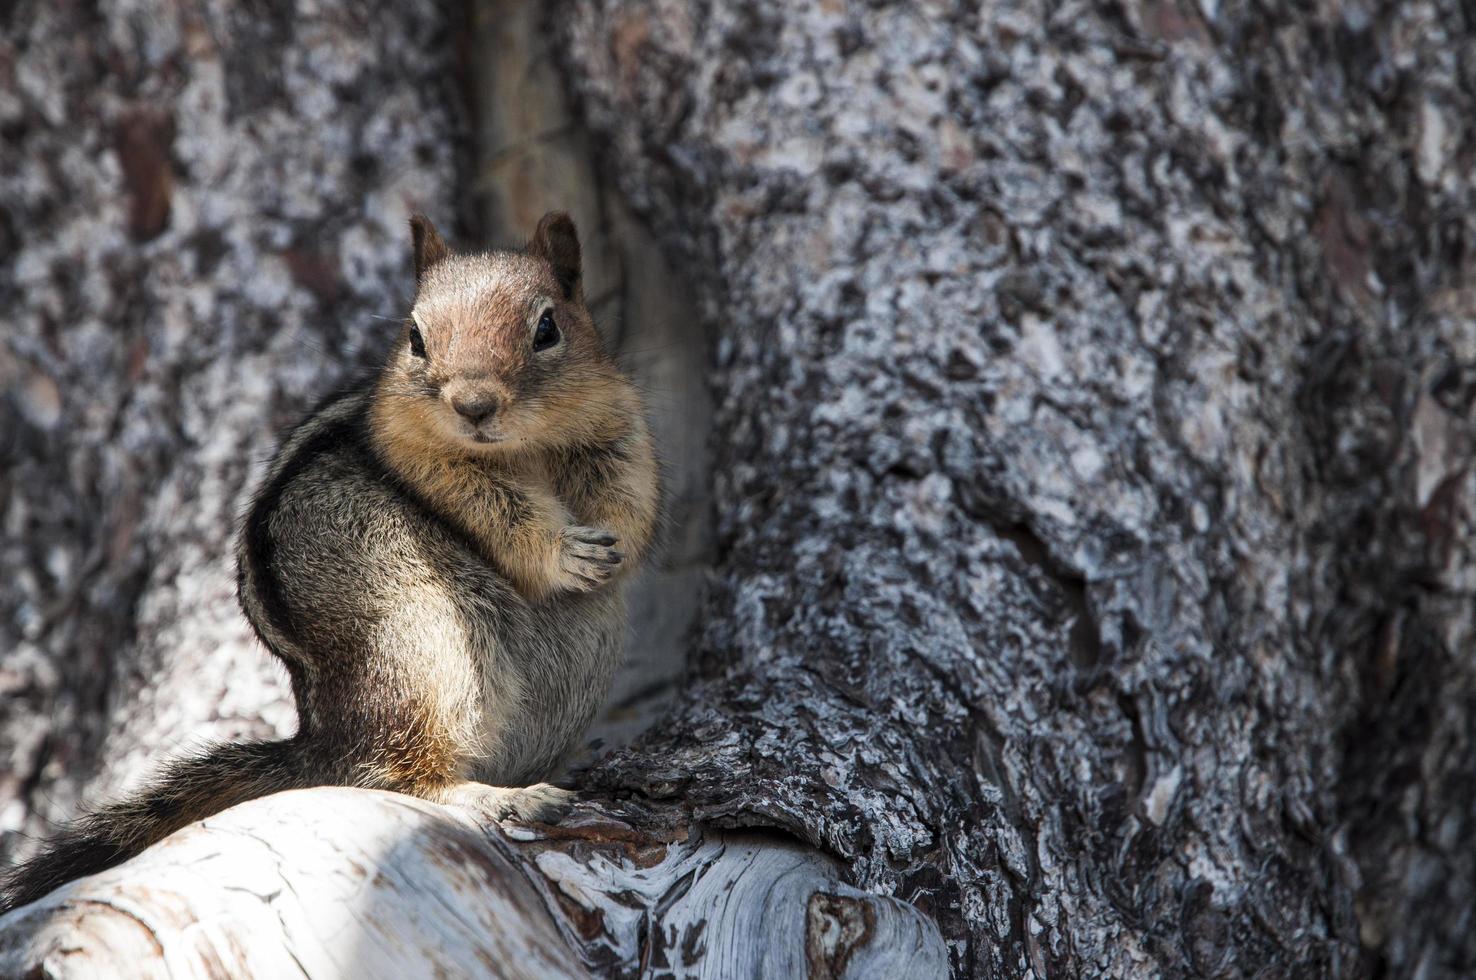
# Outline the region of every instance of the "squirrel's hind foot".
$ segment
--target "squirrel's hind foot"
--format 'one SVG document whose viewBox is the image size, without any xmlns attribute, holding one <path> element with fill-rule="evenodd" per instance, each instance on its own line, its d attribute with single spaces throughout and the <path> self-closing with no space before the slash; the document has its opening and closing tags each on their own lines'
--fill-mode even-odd
<svg viewBox="0 0 1476 980">
<path fill-rule="evenodd" d="M 442 797 L 441 802 L 467 809 L 482 817 L 497 821 L 512 819 L 527 823 L 556 823 L 568 813 L 577 799 L 577 793 L 545 783 L 539 783 L 524 787 L 499 787 L 473 782 L 465 782 L 450 788 Z"/>
</svg>

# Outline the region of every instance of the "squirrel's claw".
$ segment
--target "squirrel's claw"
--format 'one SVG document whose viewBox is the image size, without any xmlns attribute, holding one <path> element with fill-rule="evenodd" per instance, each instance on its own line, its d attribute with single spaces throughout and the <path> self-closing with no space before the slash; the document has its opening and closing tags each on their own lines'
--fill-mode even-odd
<svg viewBox="0 0 1476 980">
<path fill-rule="evenodd" d="M 613 547 L 620 542 L 615 534 L 607 530 L 570 525 L 561 532 L 558 568 L 566 588 L 584 591 L 600 586 L 612 577 L 625 557 L 624 553 Z"/>
</svg>

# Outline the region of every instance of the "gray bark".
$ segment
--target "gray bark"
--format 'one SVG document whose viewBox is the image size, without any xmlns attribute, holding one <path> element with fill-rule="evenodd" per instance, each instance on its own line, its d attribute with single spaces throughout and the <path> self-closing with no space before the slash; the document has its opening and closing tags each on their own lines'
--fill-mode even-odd
<svg viewBox="0 0 1476 980">
<path fill-rule="evenodd" d="M 235 520 L 278 435 L 327 389 L 375 357 L 410 293 L 405 221 L 412 207 L 445 212 L 457 182 L 461 127 L 448 13 L 433 3 L 319 3 L 309 12 L 231 2 L 58 4 L 40 0 L 7 5 L 0 26 L 0 296 L 7 322 L 0 340 L 0 513 L 4 513 L 0 593 L 0 754 L 12 761 L 0 774 L 0 824 L 12 855 L 87 800 L 115 793 L 145 776 L 158 757 L 205 739 L 288 734 L 296 727 L 285 677 L 261 651 L 236 607 L 229 541 Z"/>
<path fill-rule="evenodd" d="M 719 337 L 713 370 L 719 563 L 690 683 L 669 719 L 599 772 L 603 784 L 673 801 L 705 823 L 777 826 L 843 858 L 862 887 L 910 899 L 938 919 L 960 973 L 979 975 L 1464 975 L 1476 969 L 1471 810 L 1476 478 L 1471 466 L 1476 385 L 1476 142 L 1476 23 L 1455 3 L 1284 5 L 1243 4 L 723 5 L 671 0 L 567 5 L 568 71 L 622 187 L 677 255 Z"/>
<path fill-rule="evenodd" d="M 1476 970 L 1473 728 L 1476 616 L 1476 178 L 1476 22 L 1454 1 L 1304 9 L 1245 4 L 711 5 L 688 0 L 563 4 L 514 34 L 560 55 L 489 82 L 485 49 L 469 53 L 481 142 L 471 191 L 487 227 L 500 235 L 538 195 L 581 197 L 581 225 L 601 228 L 610 310 L 698 309 L 712 333 L 714 569 L 685 683 L 656 727 L 585 776 L 593 818 L 622 822 L 604 844 L 634 864 L 682 825 L 701 838 L 768 827 L 803 841 L 766 847 L 834 862 L 850 885 L 932 919 L 958 975 L 1464 975 Z M 0 158 L 0 289 L 17 324 L 0 347 L 6 390 L 3 560 L 20 574 L 0 589 L 6 748 L 22 761 L 0 790 L 8 829 L 71 810 L 90 770 L 111 788 L 177 737 L 291 728 L 228 597 L 227 523 L 272 432 L 339 373 L 369 314 L 400 312 L 405 199 L 447 214 L 457 173 L 456 68 L 445 9 L 394 4 L 361 17 L 327 4 L 321 21 L 278 25 L 201 4 L 172 21 L 111 12 L 96 39 L 82 13 L 37 4 L 5 25 L 0 124 L 24 153 Z M 536 885 L 578 868 L 588 905 L 539 894 L 584 966 L 612 974 L 690 963 L 680 930 L 633 939 L 628 918 L 669 913 L 674 892 L 631 889 L 576 834 L 522 872 Z M 589 136 L 565 128 L 565 104 L 484 96 L 551 73 L 569 84 Z M 878 936 L 813 897 L 815 932 L 873 949 Z M 708 554 L 699 533 L 670 568 L 690 590 Z M 482 45 L 519 11 L 488 1 L 472 19 Z M 664 248 L 676 276 L 661 274 L 621 196 Z M 700 466 L 690 478 L 683 530 L 703 524 Z M 671 867 L 681 888 L 707 874 L 697 848 Z M 625 706 L 642 718 L 663 698 L 635 683 Z M 674 674 L 669 653 L 650 660 L 656 690 Z M 723 935 L 763 939 L 751 922 Z"/>
</svg>

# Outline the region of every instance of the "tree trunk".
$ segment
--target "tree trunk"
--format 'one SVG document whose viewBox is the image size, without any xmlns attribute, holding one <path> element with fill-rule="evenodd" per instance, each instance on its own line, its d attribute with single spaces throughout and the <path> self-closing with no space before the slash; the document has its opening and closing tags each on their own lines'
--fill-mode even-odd
<svg viewBox="0 0 1476 980">
<path fill-rule="evenodd" d="M 81 805 L 132 786 L 180 742 L 289 735 L 296 724 L 285 675 L 265 656 L 237 608 L 230 542 L 234 524 L 282 429 L 339 381 L 378 357 L 410 295 L 406 221 L 412 208 L 447 214 L 464 152 L 447 13 L 431 3 L 316 2 L 310 12 L 216 0 L 96 5 L 33 1 L 8 4 L 0 22 L 0 287 L 6 322 L 0 346 L 0 506 L 6 520 L 0 541 L 0 696 L 4 697 L 0 823 L 11 856 Z"/>
<path fill-rule="evenodd" d="M 661 242 L 711 330 L 716 563 L 683 688 L 658 724 L 585 775 L 588 802 L 566 827 L 474 831 L 436 807 L 373 794 L 313 790 L 249 804 L 2 921 L 0 955 L 17 970 L 134 927 L 75 912 L 91 899 L 147 921 L 164 960 L 191 940 L 148 917 L 181 904 L 147 892 L 219 852 L 222 880 L 173 885 L 189 922 L 261 905 L 273 826 L 327 826 L 333 832 L 270 862 L 306 899 L 237 940 L 283 939 L 311 976 L 350 968 L 313 945 L 326 927 L 313 893 L 389 868 L 341 934 L 358 972 L 399 969 L 376 931 L 394 921 L 390 950 L 430 943 L 456 965 L 482 942 L 525 951 L 546 969 L 621 974 L 806 968 L 815 975 L 903 976 L 951 967 L 957 975 L 1462 976 L 1476 969 L 1475 747 L 1476 687 L 1476 167 L 1476 22 L 1455 2 L 1298 7 L 1150 2 L 1098 5 L 701 4 L 688 0 L 560 4 L 544 32 L 601 154 L 598 162 Z M 264 408 L 268 396 L 221 383 L 167 438 Z M 452 118 L 420 78 L 446 53 L 412 31 L 434 53 L 382 84 L 407 87 L 418 133 Z M 103 425 L 54 456 L 13 439 L 56 479 L 125 437 Z M 98 342 L 63 331 L 55 385 L 80 384 Z M 16 373 L 15 414 L 60 428 L 45 384 Z M 141 646 L 171 643 L 161 617 L 135 616 Z M 367 43 L 402 51 L 406 30 L 376 21 Z M 67 663 L 65 642 L 29 639 L 36 663 Z M 179 568 L 180 541 L 162 537 L 148 553 Z M 86 604 L 34 622 L 95 623 Z M 298 352 L 277 349 L 260 371 L 275 380 Z M 140 313 L 143 343 L 180 341 Z M 20 261 L 11 300 L 45 294 L 25 274 Z M 136 270 L 170 250 L 127 245 Z M 340 166 L 339 146 L 300 148 Z M 492 225 L 509 194 L 481 201 Z M 44 214 L 3 227 L 52 229 Z M 260 298 L 260 319 L 287 300 Z"/>
<path fill-rule="evenodd" d="M 704 611 L 694 677 L 669 719 L 599 772 L 602 784 L 672 801 L 704 824 L 778 826 L 843 859 L 861 888 L 908 898 L 937 920 L 962 975 L 1464 975 L 1476 968 L 1473 826 L 1476 586 L 1476 289 L 1476 23 L 1458 3 L 1296 6 L 1252 4 L 712 5 L 680 0 L 610 0 L 566 8 L 569 73 L 625 191 L 679 255 L 720 335 L 714 365 L 718 576 Z"/>
</svg>

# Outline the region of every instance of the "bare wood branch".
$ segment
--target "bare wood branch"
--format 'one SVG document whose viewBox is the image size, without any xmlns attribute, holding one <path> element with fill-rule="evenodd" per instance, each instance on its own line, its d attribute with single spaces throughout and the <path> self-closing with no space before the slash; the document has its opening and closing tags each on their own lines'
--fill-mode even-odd
<svg viewBox="0 0 1476 980">
<path fill-rule="evenodd" d="M 634 809 L 626 819 L 588 805 L 559 827 L 482 827 L 461 811 L 394 794 L 342 788 L 285 793 L 241 806 L 181 831 L 125 865 L 74 883 L 0 919 L 0 975 L 163 977 L 209 976 L 402 978 L 427 975 L 528 977 L 627 976 L 661 971 L 683 976 L 943 977 L 947 971 L 947 951 L 933 922 L 905 902 L 864 893 L 844 883 L 840 866 L 795 840 L 749 833 L 705 832 Z"/>
</svg>

